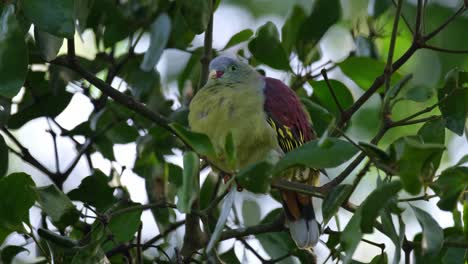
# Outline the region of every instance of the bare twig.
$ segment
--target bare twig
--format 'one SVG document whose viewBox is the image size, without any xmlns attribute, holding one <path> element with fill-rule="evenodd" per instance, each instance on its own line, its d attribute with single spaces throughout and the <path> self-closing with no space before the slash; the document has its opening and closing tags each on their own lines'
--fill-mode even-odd
<svg viewBox="0 0 468 264">
<path fill-rule="evenodd" d="M 427 49 L 440 52 L 454 54 L 468 54 L 468 50 L 464 50 L 448 49 L 434 46 L 426 44 L 425 43 L 422 47 L 426 49 Z"/>
<path fill-rule="evenodd" d="M 341 115 L 344 111 L 340 103 L 339 102 L 335 92 L 328 78 L 327 71 L 324 67 L 321 71 L 321 73 L 324 79 L 331 94 L 333 99 L 339 110 Z"/>
</svg>

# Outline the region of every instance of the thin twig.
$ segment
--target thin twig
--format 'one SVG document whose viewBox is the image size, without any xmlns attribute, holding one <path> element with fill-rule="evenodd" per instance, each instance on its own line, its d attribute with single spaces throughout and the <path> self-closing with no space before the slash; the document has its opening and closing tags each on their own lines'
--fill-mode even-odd
<svg viewBox="0 0 468 264">
<path fill-rule="evenodd" d="M 321 71 L 321 73 L 325 81 L 330 92 L 335 103 L 339 110 L 341 115 L 343 114 L 344 110 L 339 102 L 334 90 L 328 78 L 327 71 L 324 67 Z"/>
<path fill-rule="evenodd" d="M 428 41 L 434 37 L 439 33 L 446 27 L 448 26 L 448 24 L 452 22 L 455 18 L 463 13 L 466 9 L 466 8 L 463 4 L 458 10 L 443 23 L 438 27 L 434 30 L 425 36 L 423 37 L 423 41 L 426 42 Z"/>
<path fill-rule="evenodd" d="M 421 200 L 428 201 L 433 198 L 437 197 L 437 195 L 433 195 L 423 194 L 425 195 L 415 197 L 407 198 L 403 198 L 398 200 L 398 202 L 402 202 L 419 201 Z"/>
<path fill-rule="evenodd" d="M 468 54 L 468 50 L 462 50 L 448 49 L 434 46 L 426 44 L 425 43 L 422 47 L 426 49 L 427 49 L 440 52 L 454 54 Z"/>
</svg>

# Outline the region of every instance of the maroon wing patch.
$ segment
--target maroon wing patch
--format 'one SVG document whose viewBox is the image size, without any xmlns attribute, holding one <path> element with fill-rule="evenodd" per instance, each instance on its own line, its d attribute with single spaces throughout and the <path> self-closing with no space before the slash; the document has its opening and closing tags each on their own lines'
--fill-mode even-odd
<svg viewBox="0 0 468 264">
<path fill-rule="evenodd" d="M 265 77 L 265 88 L 264 86 L 265 101 L 264 108 L 268 116 L 268 121 L 277 133 L 278 141 L 283 151 L 287 152 L 314 138 L 307 114 L 306 114 L 298 97 L 290 88 L 281 81 L 273 78 Z"/>
</svg>

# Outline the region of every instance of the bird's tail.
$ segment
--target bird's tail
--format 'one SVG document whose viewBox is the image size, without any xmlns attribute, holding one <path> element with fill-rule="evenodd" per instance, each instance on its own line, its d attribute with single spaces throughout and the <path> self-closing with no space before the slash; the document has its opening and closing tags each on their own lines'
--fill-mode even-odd
<svg viewBox="0 0 468 264">
<path fill-rule="evenodd" d="M 297 246 L 302 249 L 310 249 L 316 245 L 319 239 L 320 233 L 320 227 L 315 218 L 315 214 L 311 198 L 310 196 L 304 195 L 291 191 L 282 191 L 283 206 L 287 217 L 290 233 Z"/>
</svg>

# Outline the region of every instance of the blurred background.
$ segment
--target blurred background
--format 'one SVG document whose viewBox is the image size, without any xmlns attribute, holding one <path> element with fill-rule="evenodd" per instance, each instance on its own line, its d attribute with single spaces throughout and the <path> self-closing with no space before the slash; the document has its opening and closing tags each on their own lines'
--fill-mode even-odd
<svg viewBox="0 0 468 264">
<path fill-rule="evenodd" d="M 250 29 L 254 31 L 270 20 L 280 29 L 294 6 L 299 3 L 306 11 L 311 9 L 313 1 L 301 0 L 258 0 L 254 1 L 236 0 L 222 0 L 214 16 L 213 48 L 235 57 L 241 51 L 248 53 L 245 43 L 222 50 L 231 37 L 241 30 Z M 312 65 L 313 70 L 330 61 L 335 64 L 343 61 L 352 53 L 359 52 L 358 36 L 369 34 L 360 26 L 366 23 L 367 16 L 373 9 L 374 2 L 383 0 L 341 0 L 344 23 L 332 26 L 319 43 L 320 59 Z M 468 56 L 438 53 L 422 49 L 401 69 L 401 73 L 413 73 L 413 85 L 432 87 L 427 93 L 434 92 L 449 69 L 456 65 L 468 69 Z M 128 190 L 133 201 L 141 203 L 148 203 L 144 179 L 132 171 L 138 151 L 136 143 L 114 145 L 113 150 L 115 161 L 110 161 L 98 152 L 90 155 L 94 166 L 109 175 L 112 170 L 121 173 L 120 181 Z M 175 101 L 171 109 L 177 109 L 185 104 L 180 95 L 190 87 L 190 83 L 182 83 L 177 79 L 185 70 L 192 54 L 178 49 L 166 49 L 157 65 L 165 98 Z M 41 117 L 30 121 L 13 133 L 46 167 L 53 169 L 55 165 L 53 142 L 48 131 L 49 125 L 46 119 Z M 376 94 L 357 113 L 347 131 L 348 136 L 356 140 L 369 141 L 377 131 L 381 98 Z M 245 214 L 243 218 L 253 224 L 274 208 L 280 208 L 280 204 L 266 195 L 258 195 L 242 192 L 236 201 L 235 210 L 237 214 Z M 82 93 L 75 93 L 69 105 L 55 120 L 69 131 L 89 118 L 94 106 Z M 425 20 L 429 28 L 450 15 L 463 3 L 459 0 L 429 0 Z M 444 154 L 439 171 L 452 165 L 468 152 L 467 139 L 447 131 L 448 149 Z M 468 48 L 468 13 L 443 33 L 440 41 L 450 47 L 454 43 L 460 47 Z M 394 16 L 384 14 L 376 31 L 383 36 L 376 41 L 376 55 L 385 59 Z M 76 53 L 93 61 L 98 51 L 94 45 L 93 31 L 85 30 L 81 36 L 75 35 Z M 38 170 L 23 162 L 14 155 L 10 155 L 9 173 L 23 170 L 31 175 L 38 186 L 51 184 L 50 180 Z M 438 210 L 436 198 L 428 202 L 423 201 L 412 203 L 429 211 L 442 227 L 453 226 L 452 214 Z M 77 187 L 83 178 L 91 174 L 84 156 L 62 188 L 65 193 Z M 377 171 L 371 168 L 371 173 L 366 176 L 350 200 L 358 205 L 376 185 Z M 57 137 L 60 164 L 69 164 L 76 155 L 74 144 L 67 138 Z M 350 89 L 354 99 L 358 98 L 364 91 L 337 67 L 329 71 L 330 78 L 340 80 Z M 395 106 L 396 119 L 421 109 L 434 102 L 434 98 L 428 102 L 418 103 L 403 101 Z M 381 249 L 361 242 L 353 257 L 357 260 L 368 263 Z M 393 129 L 379 145 L 383 148 L 399 137 L 416 133 L 419 125 Z M 158 230 L 150 211 L 145 211 L 142 216 L 144 241 L 157 234 Z M 411 35 L 401 25 L 394 57 L 398 58 L 411 42 Z M 245 263 L 260 263 L 257 258 L 240 243 L 234 244 L 237 257 Z M 404 214 L 409 239 L 422 230 L 408 209 Z M 280 79 L 289 84 L 293 77 L 290 73 L 259 65 L 266 75 Z M 388 238 L 378 233 L 363 236 L 375 242 L 386 244 L 389 256 L 393 254 L 393 244 Z M 149 35 L 144 33 L 135 50 L 139 55 L 149 48 Z M 29 248 L 31 253 L 24 252 L 16 259 L 17 263 L 33 261 L 35 249 L 32 244 Z M 180 248 L 184 228 L 180 228 L 171 239 L 171 246 Z M 322 243 L 315 250 L 320 264 L 330 253 Z M 411 0 L 405 6 L 402 13 L 410 17 L 414 16 L 416 0 Z M 175 149 L 173 155 L 166 156 L 168 161 L 182 166 L 181 152 Z M 189 49 L 196 50 L 203 45 L 204 33 L 195 37 Z M 22 244 L 26 240 L 18 235 L 11 235 L 4 244 Z M 40 220 L 39 208 L 31 208 L 31 222 L 35 227 Z M 339 220 L 344 227 L 352 214 L 340 209 Z M 119 41 L 116 47 L 116 53 L 128 50 L 128 41 Z M 267 256 L 261 244 L 256 240 L 251 243 L 252 247 L 262 255 Z M 331 179 L 335 177 L 347 164 L 327 171 Z M 321 199 L 314 199 L 317 214 L 320 220 Z M 112 86 L 125 90 L 125 85 L 121 85 L 121 80 L 114 80 Z M 229 249 L 234 242 L 229 240 L 222 243 L 223 250 Z M 307 94 L 313 93 L 313 87 L 305 83 Z M 210 171 L 206 170 L 202 174 L 202 183 Z M 293 70 L 297 59 L 290 57 Z M 336 229 L 336 221 L 330 221 L 330 226 Z M 58 127 L 52 123 L 52 129 L 59 133 Z M 160 254 L 155 250 L 148 250 L 149 254 Z M 65 43 L 60 52 L 66 53 Z M 323 235 L 321 240 L 326 242 L 327 236 Z M 330 180 L 323 176 L 322 183 Z M 75 89 L 71 83 L 67 89 Z M 354 177 L 347 177 L 350 182 Z M 353 31 L 348 30 L 351 24 Z"/>
</svg>

